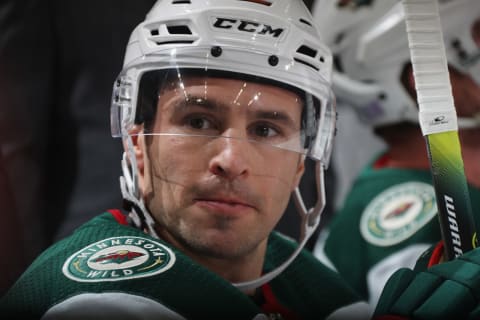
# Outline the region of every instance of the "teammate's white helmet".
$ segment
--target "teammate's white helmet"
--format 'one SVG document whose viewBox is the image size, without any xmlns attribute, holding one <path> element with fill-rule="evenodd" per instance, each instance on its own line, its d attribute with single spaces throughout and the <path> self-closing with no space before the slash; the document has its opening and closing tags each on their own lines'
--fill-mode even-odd
<svg viewBox="0 0 480 320">
<path fill-rule="evenodd" d="M 126 146 L 123 164 L 122 191 L 124 198 L 133 205 L 135 213 L 140 216 L 137 220 L 155 234 L 152 226 L 153 220 L 145 207 L 137 186 L 135 165 L 128 165 L 127 156 L 130 163 L 135 163 L 130 136 L 131 129 L 144 118 L 142 107 L 144 91 L 143 79 L 150 78 L 152 74 L 159 74 L 164 76 L 154 76 L 156 89 L 163 86 L 162 79 L 172 79 L 172 74 L 180 79 L 185 73 L 208 77 L 218 72 L 224 77 L 252 79 L 292 89 L 301 96 L 304 103 L 302 127 L 297 137 L 302 137 L 301 147 L 294 147 L 287 143 L 272 145 L 309 156 L 317 162 L 317 187 L 319 194 L 315 207 L 306 209 L 298 188 L 294 193 L 303 223 L 300 242 L 300 249 L 318 224 L 320 213 L 325 205 L 324 196 L 323 171 L 328 165 L 335 126 L 335 106 L 331 86 L 332 58 L 330 50 L 321 42 L 319 33 L 310 13 L 301 0 L 161 0 L 156 3 L 143 22 L 133 31 L 127 47 L 123 69 L 114 85 L 111 111 L 112 135 L 126 139 Z M 239 285 L 243 289 L 255 287 L 275 276 L 279 271 L 266 277 L 260 281 Z M 283 270 L 298 252 L 278 269 Z M 151 134 L 170 134 L 162 132 L 154 132 Z"/>
<path fill-rule="evenodd" d="M 418 110 L 415 102 L 410 96 L 401 81 L 402 72 L 410 59 L 403 8 L 400 0 L 320 0 L 315 3 L 313 14 L 338 62 L 333 76 L 334 90 L 338 98 L 354 106 L 363 120 L 374 126 L 379 126 L 397 123 L 404 121 L 418 123 Z M 444 0 L 439 2 L 439 7 L 448 63 L 462 72 L 470 74 L 480 84 L 480 53 L 478 39 L 480 16 L 480 0 Z M 479 126 L 479 122 L 468 118 L 459 118 L 459 127 Z"/>
</svg>

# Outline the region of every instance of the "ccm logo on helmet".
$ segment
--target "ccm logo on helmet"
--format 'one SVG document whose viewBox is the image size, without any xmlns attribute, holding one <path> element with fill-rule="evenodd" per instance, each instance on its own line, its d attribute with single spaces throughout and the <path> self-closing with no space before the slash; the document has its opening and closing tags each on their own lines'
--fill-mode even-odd
<svg viewBox="0 0 480 320">
<path fill-rule="evenodd" d="M 227 18 L 216 17 L 213 26 L 220 29 L 230 29 L 235 28 L 241 31 L 258 34 L 265 35 L 272 35 L 272 37 L 278 38 L 282 34 L 284 30 L 283 28 L 278 28 L 274 29 L 273 27 L 269 25 L 246 20 Z"/>
</svg>

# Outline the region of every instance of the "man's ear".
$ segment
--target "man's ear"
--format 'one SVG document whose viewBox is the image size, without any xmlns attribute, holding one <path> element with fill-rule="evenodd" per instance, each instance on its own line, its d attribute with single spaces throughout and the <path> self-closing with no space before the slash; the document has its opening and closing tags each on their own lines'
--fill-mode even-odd
<svg viewBox="0 0 480 320">
<path fill-rule="evenodd" d="M 305 156 L 302 155 L 299 160 L 297 170 L 295 174 L 293 188 L 295 188 L 299 186 L 300 182 L 305 170 Z"/>
<path fill-rule="evenodd" d="M 145 141 L 143 133 L 143 126 L 135 125 L 133 129 L 129 131 L 130 136 L 133 144 L 133 150 L 136 162 L 139 182 L 139 186 L 143 191 L 145 168 L 145 161 L 146 161 L 145 157 L 146 153 L 145 147 Z M 127 146 L 127 142 L 125 139 L 123 142 L 124 146 L 124 150 L 128 150 Z"/>
</svg>

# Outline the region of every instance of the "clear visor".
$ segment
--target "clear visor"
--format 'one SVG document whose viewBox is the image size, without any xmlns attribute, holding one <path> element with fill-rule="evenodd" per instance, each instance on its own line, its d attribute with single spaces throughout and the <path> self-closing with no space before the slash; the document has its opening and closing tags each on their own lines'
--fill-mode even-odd
<svg viewBox="0 0 480 320">
<path fill-rule="evenodd" d="M 303 90 L 288 84 L 258 76 L 205 68 L 178 68 L 152 69 L 150 64 L 143 68 L 128 69 L 119 76 L 114 89 L 111 118 L 112 122 L 112 135 L 118 137 L 141 134 L 147 135 L 179 137 L 190 140 L 192 144 L 200 146 L 208 144 L 213 139 L 220 138 L 248 141 L 264 152 L 275 149 L 296 152 L 328 163 L 333 132 L 335 125 L 335 114 L 332 94 L 319 98 Z"/>
</svg>

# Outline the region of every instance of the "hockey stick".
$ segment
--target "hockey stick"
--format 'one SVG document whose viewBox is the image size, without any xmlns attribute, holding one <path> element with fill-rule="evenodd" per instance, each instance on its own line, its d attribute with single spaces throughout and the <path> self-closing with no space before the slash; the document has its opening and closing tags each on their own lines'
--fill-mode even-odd
<svg viewBox="0 0 480 320">
<path fill-rule="evenodd" d="M 473 216 L 467 182 L 465 175 L 458 134 L 457 116 L 455 110 L 450 81 L 437 0 L 402 0 L 405 13 L 406 27 L 419 109 L 419 120 L 422 132 L 425 137 L 436 196 L 439 218 L 446 255 L 449 260 L 455 258 L 476 246 L 476 236 Z"/>
</svg>

